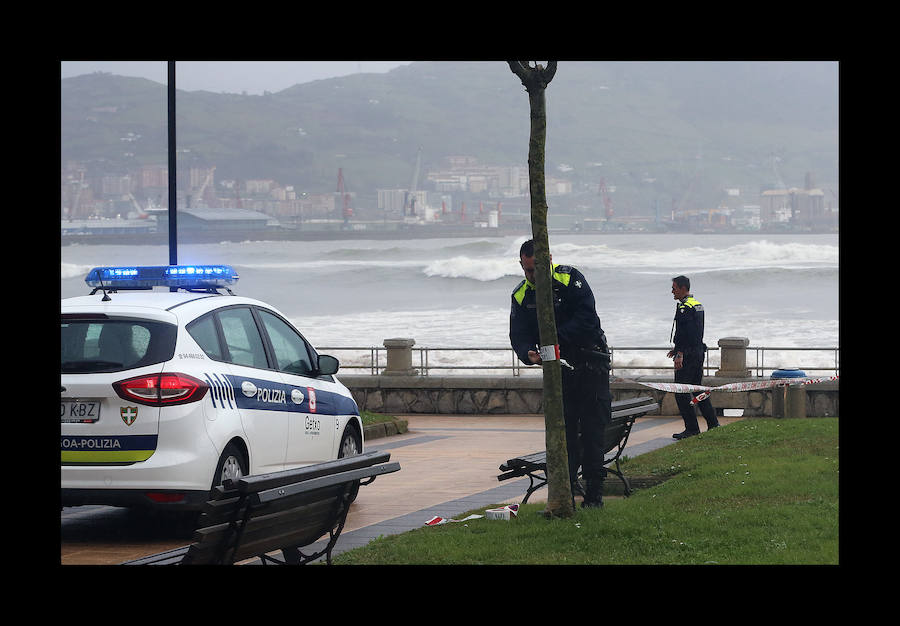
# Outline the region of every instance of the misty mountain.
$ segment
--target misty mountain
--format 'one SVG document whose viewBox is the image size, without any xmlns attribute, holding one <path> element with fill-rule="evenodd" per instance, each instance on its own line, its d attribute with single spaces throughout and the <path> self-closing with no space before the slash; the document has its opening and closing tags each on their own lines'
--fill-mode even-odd
<svg viewBox="0 0 900 626">
<path fill-rule="evenodd" d="M 726 186 L 757 190 L 773 186 L 779 178 L 788 186 L 803 186 L 805 173 L 811 172 L 818 186 L 838 188 L 838 64 L 826 62 L 612 62 L 561 61 L 547 92 L 547 175 L 569 177 L 577 189 L 594 189 L 601 178 L 615 187 L 618 199 L 643 210 L 655 201 L 669 203 L 692 187 L 713 195 Z M 421 189 L 426 171 L 444 166 L 443 159 L 451 155 L 473 155 L 485 164 L 526 166 L 530 122 L 527 92 L 504 61 L 474 62 L 414 62 L 384 74 L 361 74 L 311 82 L 261 96 L 177 90 L 177 139 L 180 166 L 216 166 L 216 180 L 270 178 L 315 193 L 334 191 L 340 166 L 348 189 L 368 196 L 374 189 L 409 186 L 418 148 L 422 147 Z M 164 164 L 167 160 L 167 86 L 147 80 L 99 73 L 61 80 L 61 159 L 87 162 L 110 173 L 124 173 L 138 164 Z"/>
</svg>

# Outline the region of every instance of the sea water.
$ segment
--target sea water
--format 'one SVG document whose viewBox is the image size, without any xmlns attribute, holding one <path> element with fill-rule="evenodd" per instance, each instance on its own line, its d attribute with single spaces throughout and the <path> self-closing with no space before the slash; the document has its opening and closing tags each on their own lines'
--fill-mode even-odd
<svg viewBox="0 0 900 626">
<path fill-rule="evenodd" d="M 381 347 L 385 338 L 415 338 L 416 347 L 470 349 L 472 353 L 447 353 L 445 359 L 468 363 L 482 359 L 478 349 L 507 347 L 511 292 L 523 278 L 517 252 L 525 237 L 476 237 L 466 238 L 326 241 L 253 241 L 179 245 L 178 263 L 228 263 L 241 274 L 234 293 L 264 300 L 281 311 L 316 347 Z M 671 292 L 671 277 L 683 274 L 691 279 L 691 292 L 703 304 L 706 316 L 705 343 L 713 348 L 721 337 L 748 337 L 751 346 L 824 348 L 839 346 L 839 247 L 837 234 L 778 235 L 552 234 L 549 241 L 553 262 L 576 266 L 585 276 L 595 296 L 597 311 L 611 347 L 669 347 L 675 304 Z M 168 264 L 169 246 L 70 245 L 61 247 L 61 297 L 87 294 L 84 277 L 95 265 Z M 766 356 L 767 367 L 834 366 L 833 352 L 790 353 Z M 617 365 L 643 365 L 649 353 L 618 351 Z"/>
</svg>

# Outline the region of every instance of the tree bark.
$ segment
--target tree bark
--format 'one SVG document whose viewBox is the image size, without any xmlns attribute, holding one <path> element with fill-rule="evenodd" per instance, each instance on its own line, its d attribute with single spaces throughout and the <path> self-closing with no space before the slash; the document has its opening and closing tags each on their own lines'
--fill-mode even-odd
<svg viewBox="0 0 900 626">
<path fill-rule="evenodd" d="M 546 118 L 545 89 L 556 73 L 556 61 L 549 61 L 546 68 L 536 63 L 533 68 L 523 61 L 508 61 L 511 71 L 520 78 L 529 96 L 531 122 L 528 159 L 532 234 L 535 244 L 535 282 L 537 309 L 541 347 L 550 347 L 555 353 L 555 358 L 542 360 L 543 378 L 543 398 L 547 462 L 548 496 L 545 517 L 572 517 L 574 510 L 569 474 L 563 406 L 561 366 L 558 356 L 558 341 L 552 295 L 552 277 L 547 224 L 547 207 L 545 184 L 545 160 Z"/>
</svg>

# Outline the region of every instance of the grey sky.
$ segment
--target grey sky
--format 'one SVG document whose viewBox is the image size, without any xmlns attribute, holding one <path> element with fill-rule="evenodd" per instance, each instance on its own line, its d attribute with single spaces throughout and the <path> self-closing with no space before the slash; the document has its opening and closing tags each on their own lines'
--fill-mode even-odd
<svg viewBox="0 0 900 626">
<path fill-rule="evenodd" d="M 188 91 L 203 90 L 215 92 L 243 93 L 261 95 L 264 91 L 277 92 L 297 84 L 328 78 L 358 73 L 386 72 L 396 67 L 410 63 L 405 61 L 181 61 L 176 61 L 176 87 Z M 126 76 L 143 77 L 163 84 L 167 83 L 168 61 L 75 61 L 63 60 L 61 64 L 61 77 L 66 78 L 101 71 Z"/>
</svg>

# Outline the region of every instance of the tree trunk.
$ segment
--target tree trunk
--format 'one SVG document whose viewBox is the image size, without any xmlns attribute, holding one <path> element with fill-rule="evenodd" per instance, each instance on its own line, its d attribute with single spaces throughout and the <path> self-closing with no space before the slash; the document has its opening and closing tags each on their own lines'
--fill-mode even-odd
<svg viewBox="0 0 900 626">
<path fill-rule="evenodd" d="M 538 320 L 543 362 L 543 398 L 547 462 L 548 496 L 545 512 L 546 517 L 570 517 L 575 514 L 569 477 L 565 427 L 563 409 L 561 365 L 558 356 L 558 341 L 552 296 L 552 278 L 547 221 L 547 208 L 545 185 L 545 157 L 546 121 L 545 90 L 556 71 L 556 61 L 549 61 L 546 69 L 536 63 L 534 68 L 521 61 L 508 61 L 511 71 L 519 76 L 529 95 L 531 125 L 528 157 L 532 234 L 535 244 L 535 283 Z"/>
</svg>

